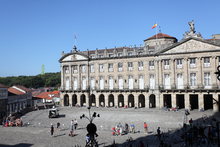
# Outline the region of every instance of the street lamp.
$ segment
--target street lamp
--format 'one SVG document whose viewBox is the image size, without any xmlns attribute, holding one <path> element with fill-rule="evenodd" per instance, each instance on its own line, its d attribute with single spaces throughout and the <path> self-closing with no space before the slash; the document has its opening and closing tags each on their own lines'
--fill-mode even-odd
<svg viewBox="0 0 220 147">
<path fill-rule="evenodd" d="M 87 130 L 88 134 L 85 136 L 89 137 L 89 141 L 88 139 L 86 146 L 92 146 L 90 147 L 97 146 L 98 146 L 98 144 L 95 139 L 96 136 L 97 138 L 98 134 L 96 133 L 97 129 L 96 125 L 93 123 L 92 123 L 94 119 L 94 118 L 99 117 L 100 117 L 100 114 L 98 114 L 95 112 L 91 115 L 90 111 L 91 107 L 86 108 L 89 110 L 89 117 L 88 117 L 84 114 L 83 113 L 80 117 L 80 119 L 85 118 L 88 120 L 89 120 L 90 123 L 88 124 L 86 128 L 87 128 Z"/>
</svg>

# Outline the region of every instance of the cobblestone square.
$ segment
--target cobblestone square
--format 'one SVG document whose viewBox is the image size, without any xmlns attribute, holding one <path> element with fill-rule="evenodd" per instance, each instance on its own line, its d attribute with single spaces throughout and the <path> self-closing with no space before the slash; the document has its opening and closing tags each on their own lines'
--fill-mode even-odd
<svg viewBox="0 0 220 147">
<path fill-rule="evenodd" d="M 57 118 L 48 119 L 48 109 L 30 112 L 23 116 L 22 118 L 24 125 L 23 127 L 0 127 L 0 145 L 10 145 L 38 147 L 71 147 L 77 145 L 81 146 L 85 146 L 85 135 L 87 134 L 86 127 L 89 121 L 85 119 L 80 119 L 80 115 L 85 114 L 87 117 L 89 114 L 87 107 L 61 107 L 59 112 L 61 116 Z M 181 110 L 177 112 L 167 111 L 156 109 L 138 109 L 130 108 L 126 109 L 122 108 L 97 108 L 91 107 L 91 113 L 96 112 L 101 115 L 93 120 L 97 127 L 97 133 L 98 135 L 97 140 L 100 146 L 106 146 L 110 145 L 114 142 L 120 145 L 125 144 L 126 140 L 130 137 L 132 137 L 134 141 L 133 142 L 138 144 L 139 140 L 143 141 L 145 145 L 147 144 L 150 146 L 158 146 L 158 141 L 156 135 L 156 130 L 159 125 L 162 132 L 174 131 L 179 129 L 182 127 L 184 119 L 184 112 L 185 111 Z M 125 123 L 131 124 L 135 124 L 136 128 L 136 133 L 134 134 L 130 133 L 126 135 L 120 136 L 112 136 L 111 132 L 111 128 L 118 124 L 120 122 L 124 126 Z M 200 112 L 196 111 L 192 111 L 188 118 L 198 119 L 203 116 L 210 116 L 214 113 L 211 111 Z M 78 122 L 78 129 L 73 132 L 77 135 L 73 137 L 68 136 L 70 129 L 71 120 L 73 120 L 76 118 Z M 144 122 L 147 122 L 149 129 L 149 133 L 145 135 L 143 125 Z M 50 136 L 50 125 L 53 124 L 55 128 L 54 136 Z M 57 122 L 60 122 L 61 126 L 60 130 L 56 129 Z"/>
</svg>

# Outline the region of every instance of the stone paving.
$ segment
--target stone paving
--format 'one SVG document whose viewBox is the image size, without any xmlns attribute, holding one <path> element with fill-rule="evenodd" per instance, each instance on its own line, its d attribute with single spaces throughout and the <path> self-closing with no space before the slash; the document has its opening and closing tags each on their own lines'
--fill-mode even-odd
<svg viewBox="0 0 220 147">
<path fill-rule="evenodd" d="M 0 127 L 0 146 L 7 145 L 15 145 L 25 147 L 69 147 L 73 147 L 76 145 L 85 146 L 85 135 L 87 134 L 86 127 L 89 122 L 87 119 L 80 119 L 80 115 L 85 114 L 87 117 L 89 114 L 88 108 L 66 107 L 61 107 L 59 112 L 61 116 L 57 118 L 48 119 L 48 110 L 39 110 L 28 113 L 22 117 L 24 123 L 24 127 Z M 96 124 L 98 131 L 96 132 L 100 135 L 96 138 L 100 146 L 106 146 L 111 145 L 114 141 L 121 146 L 125 146 L 124 144 L 129 137 L 132 137 L 136 141 L 132 141 L 138 143 L 139 140 L 143 140 L 144 144 L 148 144 L 150 146 L 158 146 L 158 140 L 156 136 L 156 130 L 159 125 L 162 132 L 171 132 L 179 129 L 182 127 L 184 119 L 184 111 L 173 112 L 156 109 L 147 109 L 143 108 L 139 109 L 130 108 L 126 109 L 120 108 L 95 108 L 91 107 L 91 113 L 96 112 L 101 116 L 96 118 L 92 121 Z M 120 122 L 123 126 L 126 123 L 131 124 L 135 124 L 136 128 L 136 133 L 134 134 L 129 133 L 129 134 L 121 136 L 112 136 L 111 132 L 111 128 Z M 199 112 L 197 111 L 192 111 L 188 118 L 198 119 L 203 116 L 209 116 L 214 115 L 212 111 Z M 71 120 L 76 118 L 78 122 L 78 129 L 74 132 L 77 136 L 71 137 L 68 136 L 70 130 L 70 126 Z M 55 128 L 57 122 L 61 122 L 61 129 L 59 130 L 55 129 L 54 137 L 50 135 L 50 125 L 53 124 Z M 149 126 L 149 133 L 145 135 L 143 128 L 143 122 L 147 122 Z"/>
</svg>

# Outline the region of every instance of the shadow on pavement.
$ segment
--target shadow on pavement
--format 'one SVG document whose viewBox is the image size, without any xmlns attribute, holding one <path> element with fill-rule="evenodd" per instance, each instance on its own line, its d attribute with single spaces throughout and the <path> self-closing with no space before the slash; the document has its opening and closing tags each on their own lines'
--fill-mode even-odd
<svg viewBox="0 0 220 147">
<path fill-rule="evenodd" d="M 219 112 L 209 117 L 205 116 L 196 120 L 193 120 L 193 123 L 189 124 L 188 121 L 182 128 L 167 132 L 162 133 L 159 140 L 159 137 L 155 134 L 148 132 L 148 136 L 138 138 L 133 140 L 132 137 L 127 136 L 129 137 L 128 138 L 125 143 L 118 144 L 113 139 L 113 141 L 112 145 L 107 146 L 110 147 L 122 147 L 126 146 L 131 147 L 137 147 L 135 146 L 142 147 L 155 146 L 162 147 L 166 147 L 193 146 L 210 146 L 217 147 L 219 143 L 220 145 L 219 134 L 219 130 L 220 120 L 220 114 Z"/>
<path fill-rule="evenodd" d="M 0 147 L 30 147 L 34 144 L 21 143 L 14 145 L 10 145 L 0 144 Z"/>
</svg>

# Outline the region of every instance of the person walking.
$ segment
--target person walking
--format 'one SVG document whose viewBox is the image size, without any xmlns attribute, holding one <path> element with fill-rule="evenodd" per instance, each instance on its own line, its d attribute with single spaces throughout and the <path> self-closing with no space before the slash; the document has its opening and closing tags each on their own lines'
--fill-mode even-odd
<svg viewBox="0 0 220 147">
<path fill-rule="evenodd" d="M 146 122 L 144 122 L 144 129 L 146 135 L 148 132 L 148 126 Z"/>
<path fill-rule="evenodd" d="M 50 128 L 51 136 L 53 136 L 54 132 L 54 128 L 52 123 L 51 126 L 51 130 Z"/>
</svg>

